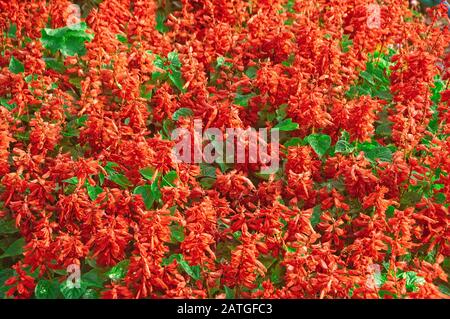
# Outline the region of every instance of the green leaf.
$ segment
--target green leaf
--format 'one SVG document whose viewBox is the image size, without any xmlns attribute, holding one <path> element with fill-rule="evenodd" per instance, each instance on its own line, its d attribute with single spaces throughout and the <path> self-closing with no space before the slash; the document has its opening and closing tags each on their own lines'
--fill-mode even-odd
<svg viewBox="0 0 450 319">
<path fill-rule="evenodd" d="M 8 248 L 10 244 L 10 240 L 7 239 L 9 238 L 4 238 L 0 240 L 0 250 L 4 251 Z"/>
<path fill-rule="evenodd" d="M 131 262 L 127 259 L 122 261 L 121 261 L 114 266 L 107 272 L 106 271 L 106 276 L 113 281 L 119 281 L 123 279 L 127 273 L 129 264 Z"/>
<path fill-rule="evenodd" d="M 9 37 L 7 38 L 16 39 L 17 29 L 17 24 L 13 23 L 14 24 L 10 24 L 7 35 Z"/>
<path fill-rule="evenodd" d="M 439 285 L 439 289 L 440 291 L 448 296 L 450 296 L 450 288 L 442 284 L 443 285 Z"/>
<path fill-rule="evenodd" d="M 8 286 L 5 286 L 4 284 L 6 280 L 15 275 L 15 271 L 13 269 L 7 268 L 5 269 L 1 269 L 0 272 L 0 299 L 4 299 L 5 297 L 5 293 L 12 287 Z"/>
<path fill-rule="evenodd" d="M 117 172 L 113 169 L 120 166 L 116 163 L 112 162 L 107 162 L 107 163 L 104 168 L 105 168 L 105 169 L 108 174 L 113 174 Z"/>
<path fill-rule="evenodd" d="M 274 128 L 278 129 L 281 131 L 293 131 L 298 129 L 299 127 L 298 123 L 292 122 L 292 120 L 291 118 L 287 118 L 276 125 Z"/>
<path fill-rule="evenodd" d="M 184 236 L 185 238 L 184 231 L 184 227 L 177 223 L 170 226 L 171 232 L 171 241 L 174 243 L 180 243 L 184 241 Z"/>
<path fill-rule="evenodd" d="M 313 228 L 320 223 L 320 219 L 322 214 L 322 209 L 321 211 L 320 205 L 318 205 L 314 207 L 312 214 L 310 218 L 310 221 Z"/>
<path fill-rule="evenodd" d="M 197 280 L 201 279 L 200 278 L 198 271 L 194 270 L 196 269 L 192 267 L 183 259 L 185 258 L 179 258 L 177 260 L 182 269 L 190 276 L 194 279 Z"/>
<path fill-rule="evenodd" d="M 173 170 L 167 173 L 167 174 L 163 176 L 161 186 L 162 187 L 166 186 L 175 187 L 174 183 L 178 176 L 177 175 L 176 171 L 173 171 Z"/>
<path fill-rule="evenodd" d="M 420 0 L 420 2 L 424 7 L 428 8 L 433 7 L 438 5 L 443 1 L 439 0 Z"/>
<path fill-rule="evenodd" d="M 61 134 L 66 137 L 77 137 L 79 136 L 79 132 L 76 128 L 68 126 L 65 131 L 64 130 Z"/>
<path fill-rule="evenodd" d="M 392 135 L 392 127 L 391 129 L 392 123 L 388 122 L 387 123 L 383 123 L 377 126 L 375 132 L 377 135 L 385 137 L 388 137 Z"/>
<path fill-rule="evenodd" d="M 415 292 L 419 290 L 418 286 L 421 285 L 425 284 L 426 281 L 423 277 L 417 276 L 417 273 L 413 271 L 409 271 L 407 272 L 401 273 L 399 277 L 402 278 L 406 279 L 406 289 L 409 291 Z"/>
<path fill-rule="evenodd" d="M 15 103 L 11 104 L 8 103 L 8 100 L 0 97 L 0 105 L 4 106 L 8 111 L 12 111 L 16 106 L 16 104 Z"/>
<path fill-rule="evenodd" d="M 24 79 L 26 83 L 29 83 L 34 80 L 37 80 L 38 76 L 35 74 L 31 74 L 27 76 Z"/>
<path fill-rule="evenodd" d="M 13 56 L 12 55 L 9 65 L 9 70 L 13 73 L 15 74 L 22 73 L 25 71 L 24 66 L 22 63 Z"/>
<path fill-rule="evenodd" d="M 254 79 L 256 76 L 258 69 L 254 66 L 252 66 L 248 68 L 245 72 L 245 73 L 250 79 Z"/>
<path fill-rule="evenodd" d="M 350 36 L 348 34 L 344 34 L 341 41 L 341 45 L 342 51 L 343 53 L 347 53 L 350 49 L 348 48 L 353 45 L 353 40 L 350 40 Z"/>
<path fill-rule="evenodd" d="M 136 187 L 133 193 L 137 195 L 141 195 L 145 205 L 146 209 L 150 210 L 152 207 L 155 200 L 154 195 L 153 197 L 151 185 L 142 185 L 144 186 L 140 186 Z"/>
<path fill-rule="evenodd" d="M 98 178 L 100 186 L 103 186 L 105 178 L 105 176 L 101 171 L 98 175 Z"/>
<path fill-rule="evenodd" d="M 162 266 L 167 266 L 173 263 L 174 260 L 176 260 L 178 264 L 187 274 L 193 278 L 193 279 L 198 280 L 200 279 L 200 267 L 198 266 L 191 266 L 184 260 L 184 256 L 181 254 L 174 254 L 167 258 L 164 258 L 162 262 Z"/>
<path fill-rule="evenodd" d="M 446 195 L 443 193 L 438 193 L 436 194 L 435 195 L 435 199 L 436 203 L 441 204 L 445 204 L 447 200 Z"/>
<path fill-rule="evenodd" d="M 83 115 L 81 116 L 75 120 L 76 124 L 80 126 L 84 126 L 86 123 L 88 119 L 88 115 Z"/>
<path fill-rule="evenodd" d="M 272 176 L 272 174 L 268 174 L 259 172 L 255 172 L 253 173 L 257 178 L 267 181 L 269 181 L 271 176 Z"/>
<path fill-rule="evenodd" d="M 389 206 L 388 206 L 385 213 L 388 219 L 394 217 L 395 213 L 395 207 L 391 205 Z"/>
<path fill-rule="evenodd" d="M 287 114 L 287 112 L 288 104 L 281 104 L 277 109 L 275 113 L 276 113 L 276 118 L 279 122 L 286 118 Z"/>
<path fill-rule="evenodd" d="M 248 107 L 248 103 L 251 98 L 255 96 L 256 96 L 256 94 L 252 92 L 253 93 L 246 94 L 236 93 L 236 95 L 234 101 L 235 104 L 238 105 L 245 107 Z"/>
<path fill-rule="evenodd" d="M 160 32 L 160 33 L 164 33 L 168 31 L 169 31 L 169 29 L 165 24 L 166 17 L 163 10 L 158 10 L 156 14 L 156 30 Z"/>
<path fill-rule="evenodd" d="M 10 245 L 4 252 L 0 257 L 0 259 L 4 258 L 17 256 L 22 254 L 23 252 L 23 248 L 25 244 L 25 239 L 23 238 L 19 238 Z"/>
<path fill-rule="evenodd" d="M 323 157 L 327 152 L 329 149 L 331 145 L 331 138 L 329 135 L 323 134 L 310 134 L 306 139 L 307 142 L 313 149 L 319 157 Z"/>
<path fill-rule="evenodd" d="M 189 117 L 194 115 L 194 112 L 189 108 L 181 108 L 174 112 L 172 118 L 174 121 L 178 121 L 180 118 L 181 117 Z"/>
<path fill-rule="evenodd" d="M 67 299 L 80 299 L 86 291 L 87 287 L 85 283 L 81 280 L 80 279 L 80 284 L 79 289 L 78 287 L 69 285 L 69 284 L 68 280 L 64 280 L 60 285 L 60 291 L 66 300 Z"/>
<path fill-rule="evenodd" d="M 373 160 L 379 159 L 381 161 L 387 162 L 391 162 L 392 160 L 392 151 L 387 147 L 380 147 L 375 149 L 369 150 L 364 152 L 366 157 Z"/>
<path fill-rule="evenodd" d="M 223 56 L 219 56 L 216 61 L 216 68 L 219 68 L 225 64 L 225 58 Z"/>
<path fill-rule="evenodd" d="M 108 178 L 110 180 L 120 186 L 124 188 L 126 188 L 132 185 L 131 183 L 125 175 L 121 174 L 116 172 L 117 173 L 110 174 Z"/>
<path fill-rule="evenodd" d="M 369 73 L 366 71 L 362 71 L 360 74 L 361 77 L 366 80 L 369 84 L 373 85 L 375 84 L 373 75 Z"/>
<path fill-rule="evenodd" d="M 221 162 L 216 162 L 220 169 L 222 173 L 225 173 L 226 172 L 232 167 L 231 164 L 229 164 Z"/>
<path fill-rule="evenodd" d="M 184 83 L 184 82 L 182 78 L 181 73 L 180 71 L 172 71 L 172 73 L 168 73 L 168 76 L 172 84 L 176 87 L 182 92 L 185 92 L 184 87 L 183 89 Z"/>
<path fill-rule="evenodd" d="M 95 269 L 97 269 L 100 267 L 97 264 L 95 259 L 90 258 L 86 258 L 85 261 L 86 265 L 87 265 Z"/>
<path fill-rule="evenodd" d="M 28 141 L 29 139 L 30 132 L 29 134 L 29 132 L 25 132 L 23 133 L 19 132 L 14 135 L 15 138 L 23 141 Z"/>
<path fill-rule="evenodd" d="M 145 99 L 150 100 L 152 98 L 153 94 L 153 90 L 148 88 L 147 86 L 143 85 L 140 88 L 140 97 L 144 98 Z"/>
<path fill-rule="evenodd" d="M 239 231 L 236 231 L 232 234 L 234 238 L 234 239 L 239 240 L 242 235 L 242 232 L 238 230 Z"/>
<path fill-rule="evenodd" d="M 1 218 L 0 221 L 0 235 L 8 234 L 13 234 L 17 232 L 18 232 L 18 230 L 15 225 L 15 220 L 11 219 L 9 220 L 5 218 Z"/>
<path fill-rule="evenodd" d="M 287 60 L 281 62 L 282 65 L 286 67 L 288 67 L 292 66 L 292 65 L 295 61 L 295 57 L 296 55 L 294 54 L 290 54 Z"/>
<path fill-rule="evenodd" d="M 76 35 L 66 35 L 63 40 L 63 44 L 60 48 L 61 53 L 66 56 L 76 56 L 74 55 L 82 56 L 86 54 L 86 49 L 84 45 L 85 40 L 82 38 Z"/>
<path fill-rule="evenodd" d="M 57 299 L 57 298 L 59 294 L 59 284 L 57 280 L 45 280 L 41 279 L 37 284 L 35 288 L 35 295 L 36 299 Z"/>
<path fill-rule="evenodd" d="M 384 298 L 386 296 L 390 296 L 394 298 L 395 300 L 397 297 L 398 296 L 390 291 L 384 290 L 380 290 L 379 289 L 378 294 L 380 298 Z"/>
<path fill-rule="evenodd" d="M 373 275 L 374 282 L 376 286 L 377 287 L 379 288 L 383 286 L 387 280 L 387 274 L 384 274 L 380 272 L 374 272 Z"/>
<path fill-rule="evenodd" d="M 216 178 L 216 169 L 214 166 L 203 163 L 201 163 L 200 166 L 201 176 L 207 177 Z"/>
<path fill-rule="evenodd" d="M 224 285 L 224 292 L 225 290 L 226 299 L 235 299 L 235 290 L 230 288 L 229 287 Z"/>
<path fill-rule="evenodd" d="M 421 194 L 415 191 L 408 191 L 403 194 L 400 200 L 400 204 L 405 207 L 412 207 L 416 204 L 421 201 L 422 196 Z"/>
<path fill-rule="evenodd" d="M 365 142 L 358 145 L 358 149 L 359 151 L 363 151 L 366 158 L 372 161 L 381 160 L 379 161 L 390 162 L 392 161 L 392 151 L 387 147 L 381 146 L 376 143 Z"/>
<path fill-rule="evenodd" d="M 214 184 L 215 184 L 216 180 L 215 178 L 209 177 L 203 177 L 205 178 L 201 178 L 199 182 L 203 189 L 211 189 Z"/>
<path fill-rule="evenodd" d="M 179 59 L 178 54 L 177 52 L 169 52 L 167 58 L 170 63 L 171 67 L 173 67 L 177 69 L 181 68 L 182 65 Z"/>
<path fill-rule="evenodd" d="M 68 56 L 72 56 L 76 55 L 81 56 L 86 53 L 85 42 L 90 41 L 94 38 L 94 35 L 86 33 L 87 27 L 86 23 L 83 22 L 76 25 L 55 29 L 45 28 L 41 30 L 41 42 L 44 47 L 54 54 L 59 51 L 64 55 Z"/>
<path fill-rule="evenodd" d="M 83 295 L 82 294 L 82 299 L 99 299 L 100 297 L 99 293 L 96 290 L 92 289 L 87 289 Z"/>
<path fill-rule="evenodd" d="M 349 141 L 339 139 L 341 140 L 338 140 L 335 146 L 335 153 L 341 153 L 346 155 L 351 153 L 354 151 L 355 147 L 348 142 Z"/>
<path fill-rule="evenodd" d="M 46 64 L 46 68 L 54 70 L 60 73 L 64 73 L 66 70 L 64 63 L 54 58 L 44 58 L 44 60 Z"/>
<path fill-rule="evenodd" d="M 167 266 L 173 263 L 173 261 L 177 260 L 179 258 L 180 254 L 174 254 L 172 255 L 167 258 L 163 258 L 161 265 L 163 266 Z"/>
<path fill-rule="evenodd" d="M 154 176 L 155 172 L 155 169 L 151 167 L 148 167 L 140 170 L 140 174 L 146 179 L 148 180 L 152 180 Z"/>
<path fill-rule="evenodd" d="M 376 51 L 372 54 L 368 53 L 368 59 L 366 63 L 366 69 L 360 72 L 360 78 L 349 90 L 346 94 L 348 97 L 352 99 L 359 96 L 368 95 L 375 98 L 376 97 L 388 101 L 392 100 L 392 96 L 390 92 L 390 83 L 389 78 L 390 72 L 389 68 L 391 64 L 391 58 L 395 51 L 391 49 L 388 54 L 383 53 Z"/>
<path fill-rule="evenodd" d="M 392 100 L 393 96 L 392 95 L 388 89 L 380 89 L 380 90 L 375 92 L 374 97 L 377 97 L 383 100 L 387 100 L 388 101 Z"/>
<path fill-rule="evenodd" d="M 102 187 L 95 185 L 96 186 L 91 186 L 86 180 L 86 185 L 87 191 L 89 196 L 92 201 L 95 201 L 97 198 L 103 191 Z"/>
<path fill-rule="evenodd" d="M 116 38 L 122 43 L 127 43 L 128 41 L 127 37 L 126 35 L 118 34 L 117 33 Z"/>
<path fill-rule="evenodd" d="M 95 38 L 94 37 L 94 35 L 85 33 L 85 32 L 87 29 L 87 25 L 85 22 L 81 22 L 81 23 L 71 25 L 71 26 L 63 28 L 63 29 L 67 29 L 70 31 L 67 33 L 71 34 L 75 34 L 86 39 L 86 40 Z"/>
<path fill-rule="evenodd" d="M 54 54 L 58 51 L 62 44 L 63 40 L 63 33 L 58 33 L 53 31 L 55 30 L 51 29 L 44 29 L 42 30 L 41 31 L 41 42 L 44 48 L 45 48 L 51 51 L 50 52 Z"/>
<path fill-rule="evenodd" d="M 151 192 L 153 197 L 155 201 L 159 201 L 157 200 L 161 199 L 162 194 L 161 193 L 158 185 L 158 181 L 156 179 L 151 185 Z"/>
<path fill-rule="evenodd" d="M 174 121 L 168 118 L 164 120 L 163 121 L 163 125 L 162 130 L 164 134 L 163 135 L 163 139 L 165 135 L 166 138 L 165 138 L 170 140 L 171 133 L 175 126 Z"/>
<path fill-rule="evenodd" d="M 62 182 L 68 183 L 73 185 L 77 185 L 79 182 L 78 178 L 76 177 L 71 177 L 71 178 L 63 180 Z"/>
<path fill-rule="evenodd" d="M 265 114 L 263 114 L 263 112 L 259 111 L 261 112 L 258 112 L 260 116 L 261 120 L 265 122 L 266 121 L 273 122 L 274 120 L 278 120 L 276 121 L 280 122 L 284 119 L 278 119 L 277 114 L 276 112 L 268 112 Z M 265 115 L 265 121 L 264 119 L 264 115 Z"/>
<path fill-rule="evenodd" d="M 287 252 L 294 253 L 298 250 L 292 247 L 286 246 L 285 248 Z"/>
<path fill-rule="evenodd" d="M 282 284 L 285 273 L 285 268 L 278 263 L 277 264 L 276 262 L 274 267 L 271 267 L 270 274 L 270 279 L 272 282 L 273 283 L 277 285 Z"/>
<path fill-rule="evenodd" d="M 432 95 L 431 100 L 432 100 L 434 104 L 438 104 L 441 99 L 441 92 L 443 92 L 445 88 L 445 82 L 441 79 L 439 75 L 438 74 L 435 78 L 434 86 L 430 88 L 432 93 Z"/>
<path fill-rule="evenodd" d="M 65 269 L 51 269 L 51 272 L 59 276 L 67 276 L 67 270 Z"/>
<path fill-rule="evenodd" d="M 153 63 L 156 67 L 160 69 L 167 70 L 167 66 L 166 68 L 165 63 L 166 59 L 158 55 L 155 55 L 155 59 L 154 59 Z"/>
<path fill-rule="evenodd" d="M 351 298 L 353 296 L 355 288 L 353 287 L 351 288 L 350 289 L 348 293 L 348 296 Z"/>
</svg>

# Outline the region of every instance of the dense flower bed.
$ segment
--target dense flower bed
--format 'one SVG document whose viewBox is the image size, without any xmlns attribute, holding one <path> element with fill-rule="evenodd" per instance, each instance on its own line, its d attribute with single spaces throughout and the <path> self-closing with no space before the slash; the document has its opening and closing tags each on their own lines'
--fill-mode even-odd
<svg viewBox="0 0 450 319">
<path fill-rule="evenodd" d="M 304 1 L 282 0 L 83 1 L 81 23 L 71 2 L 64 0 L 1 0 L 0 11 L 0 298 L 358 298 L 441 298 L 450 295 L 447 275 L 450 270 L 450 121 L 448 85 L 450 58 L 446 51 L 450 38 L 445 4 L 410 8 L 408 1 L 388 0 L 318 0 Z M 260 174 L 260 164 L 180 163 L 173 158 L 171 130 L 182 127 L 191 130 L 195 119 L 201 119 L 205 128 L 280 128 L 281 168 L 276 174 Z M 67 276 L 81 275 L 73 287 Z"/>
</svg>

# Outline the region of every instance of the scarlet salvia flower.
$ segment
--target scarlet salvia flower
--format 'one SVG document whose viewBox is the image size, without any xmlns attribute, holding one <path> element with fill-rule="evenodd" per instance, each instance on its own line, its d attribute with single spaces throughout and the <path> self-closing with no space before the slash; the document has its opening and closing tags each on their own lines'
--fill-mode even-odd
<svg viewBox="0 0 450 319">
<path fill-rule="evenodd" d="M 125 253 L 125 249 L 128 244 L 131 237 L 128 231 L 128 225 L 122 217 L 118 216 L 118 217 L 103 221 L 103 224 L 100 230 L 93 234 L 92 239 L 86 244 L 93 250 L 95 258 L 96 256 L 99 264 L 99 265 L 106 266 L 110 266 L 123 259 Z"/>
<path fill-rule="evenodd" d="M 7 291 L 6 295 L 10 297 L 15 297 L 19 299 L 23 299 L 30 298 L 33 294 L 34 289 L 36 284 L 34 278 L 27 274 L 27 273 L 24 269 L 26 266 L 20 263 L 15 264 L 11 267 L 15 272 L 15 276 L 12 277 L 6 280 L 5 283 L 6 286 L 11 286 L 11 288 Z"/>
<path fill-rule="evenodd" d="M 267 270 L 263 264 L 258 259 L 258 255 L 259 255 L 256 244 L 256 236 L 249 234 L 245 224 L 242 229 L 242 235 L 241 237 L 242 245 L 237 246 L 236 248 L 232 253 L 231 259 L 229 264 L 223 266 L 224 276 L 223 280 L 225 285 L 233 287 L 237 286 L 240 288 L 245 287 L 251 289 L 255 288 L 255 280 L 257 275 L 264 276 Z"/>
<path fill-rule="evenodd" d="M 89 1 L 77 8 L 70 0 L 31 1 L 0 1 L 0 224 L 2 273 L 8 274 L 0 298 L 33 298 L 45 292 L 34 288 L 51 283 L 63 285 L 66 278 L 60 273 L 70 265 L 80 266 L 82 281 L 97 272 L 104 283 L 88 289 L 83 297 L 94 293 L 102 298 L 374 298 L 445 298 L 448 286 L 450 170 L 449 54 L 450 32 L 445 4 L 437 5 L 418 14 L 411 12 L 407 1 L 332 0 L 302 1 L 271 0 Z M 263 151 L 259 151 L 254 164 L 247 144 L 244 163 L 180 163 L 173 152 L 172 130 L 183 127 L 193 134 L 195 120 L 201 121 L 203 132 L 216 127 L 226 136 L 227 129 L 280 128 L 280 152 L 270 158 L 280 164 L 277 173 L 261 173 Z M 269 152 L 279 148 L 273 141 L 267 143 Z M 59 298 L 64 296 L 64 289 L 54 289 Z"/>
</svg>

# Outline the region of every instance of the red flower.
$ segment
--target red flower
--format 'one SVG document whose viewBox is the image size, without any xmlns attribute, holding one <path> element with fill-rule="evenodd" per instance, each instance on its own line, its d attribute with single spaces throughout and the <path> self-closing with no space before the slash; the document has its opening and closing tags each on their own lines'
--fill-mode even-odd
<svg viewBox="0 0 450 319">
<path fill-rule="evenodd" d="M 11 288 L 6 292 L 6 296 L 15 298 L 20 299 L 25 299 L 29 298 L 33 295 L 35 286 L 36 284 L 34 278 L 28 275 L 24 269 L 26 265 L 24 265 L 19 262 L 11 267 L 15 270 L 15 276 L 11 277 L 5 281 L 5 286 L 11 286 Z"/>
</svg>

